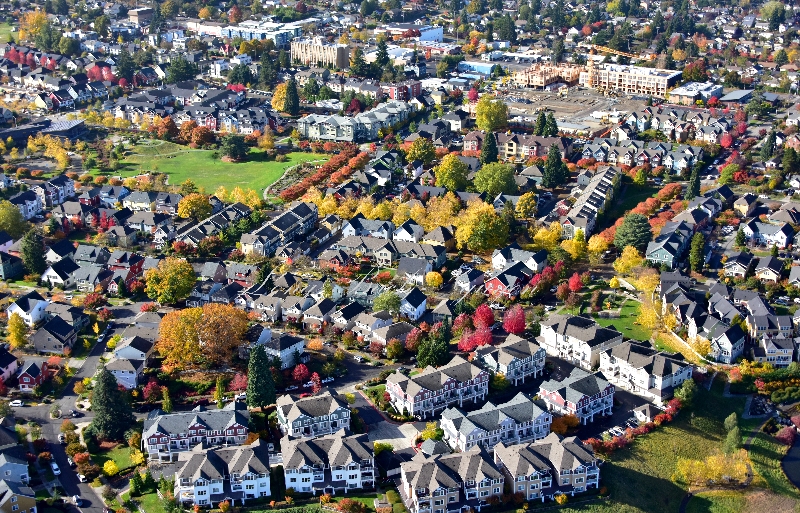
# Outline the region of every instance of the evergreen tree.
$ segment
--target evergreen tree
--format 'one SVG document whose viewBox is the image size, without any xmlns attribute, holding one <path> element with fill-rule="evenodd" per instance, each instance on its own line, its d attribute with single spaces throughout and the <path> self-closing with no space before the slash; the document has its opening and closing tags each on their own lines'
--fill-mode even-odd
<svg viewBox="0 0 800 513">
<path fill-rule="evenodd" d="M 624 217 L 623 223 L 618 228 L 614 237 L 614 245 L 621 251 L 628 246 L 632 246 L 640 252 L 644 251 L 647 245 L 652 240 L 652 230 L 647 218 L 644 215 L 631 213 Z"/>
<path fill-rule="evenodd" d="M 350 61 L 350 70 L 352 75 L 359 77 L 364 77 L 367 73 L 369 68 L 364 58 L 363 51 L 360 47 L 356 47 L 353 51 Z"/>
<path fill-rule="evenodd" d="M 429 366 L 437 367 L 445 364 L 449 359 L 449 342 L 451 335 L 449 323 L 445 323 L 438 329 L 432 330 L 427 339 L 420 344 L 417 355 L 418 364 L 423 368 Z"/>
<path fill-rule="evenodd" d="M 120 391 L 116 378 L 104 366 L 97 378 L 92 394 L 92 408 L 94 415 L 91 426 L 99 436 L 112 440 L 121 440 L 125 433 L 135 421 L 130 405 L 124 392 Z"/>
<path fill-rule="evenodd" d="M 162 405 L 161 409 L 165 412 L 168 413 L 172 412 L 173 408 L 172 401 L 170 395 L 169 390 L 165 385 L 162 389 Z"/>
<path fill-rule="evenodd" d="M 540 135 L 547 137 L 554 137 L 558 136 L 558 126 L 556 121 L 552 112 L 547 113 L 546 123 L 542 134 Z"/>
<path fill-rule="evenodd" d="M 783 165 L 783 172 L 785 176 L 796 174 L 800 169 L 800 160 L 796 151 L 792 147 L 787 147 L 784 152 L 782 163 Z"/>
<path fill-rule="evenodd" d="M 481 150 L 480 160 L 483 165 L 493 163 L 498 161 L 498 151 L 496 139 L 494 133 L 490 132 L 485 136 Z"/>
<path fill-rule="evenodd" d="M 293 77 L 287 83 L 286 91 L 285 106 L 285 112 L 293 116 L 299 115 L 299 97 L 297 89 L 297 85 Z"/>
<path fill-rule="evenodd" d="M 776 141 L 776 135 L 774 131 L 771 131 L 764 142 L 761 148 L 760 152 L 760 156 L 763 161 L 767 161 L 771 158 L 773 154 Z"/>
<path fill-rule="evenodd" d="M 703 234 L 698 231 L 693 237 L 691 241 L 689 259 L 691 269 L 696 272 L 700 272 L 702 269 L 704 261 L 704 252 L 705 240 Z"/>
<path fill-rule="evenodd" d="M 700 181 L 699 166 L 695 165 L 697 166 L 693 167 L 688 186 L 686 195 L 686 199 L 690 200 L 698 196 L 700 192 Z"/>
<path fill-rule="evenodd" d="M 390 60 L 388 53 L 388 48 L 385 39 L 381 39 L 377 45 L 377 51 L 376 58 L 375 62 L 382 68 L 389 64 Z"/>
<path fill-rule="evenodd" d="M 738 229 L 734 242 L 737 247 L 741 248 L 745 247 L 746 243 L 746 237 L 742 229 Z"/>
<path fill-rule="evenodd" d="M 20 246 L 21 257 L 26 270 L 30 274 L 36 274 L 41 275 L 47 269 L 47 265 L 44 254 L 44 246 L 43 239 L 37 230 L 29 230 L 22 238 Z"/>
<path fill-rule="evenodd" d="M 546 115 L 544 111 L 540 111 L 536 121 L 534 130 L 534 134 L 538 136 L 542 136 L 545 131 L 546 119 Z"/>
<path fill-rule="evenodd" d="M 145 473 L 143 481 L 143 489 L 146 491 L 155 491 L 156 483 L 151 472 L 149 466 Z"/>
<path fill-rule="evenodd" d="M 281 69 L 286 69 L 290 67 L 290 60 L 289 55 L 284 49 L 280 49 L 278 56 L 278 62 Z"/>
<path fill-rule="evenodd" d="M 255 408 L 267 406 L 276 402 L 276 397 L 275 386 L 270 368 L 270 361 L 263 346 L 258 346 L 251 351 L 248 367 L 247 404 L 249 408 Z"/>
<path fill-rule="evenodd" d="M 143 484 L 139 471 L 135 469 L 130 479 L 130 497 L 137 497 L 142 494 Z"/>
<path fill-rule="evenodd" d="M 117 57 L 116 62 L 116 72 L 117 78 L 125 78 L 129 83 L 132 81 L 136 66 L 131 55 L 127 50 L 123 50 Z"/>
<path fill-rule="evenodd" d="M 557 146 L 552 144 L 548 152 L 547 160 L 544 166 L 542 181 L 543 188 L 554 188 L 564 183 L 568 177 L 568 170 L 566 166 L 562 161 L 562 156 Z"/>
</svg>

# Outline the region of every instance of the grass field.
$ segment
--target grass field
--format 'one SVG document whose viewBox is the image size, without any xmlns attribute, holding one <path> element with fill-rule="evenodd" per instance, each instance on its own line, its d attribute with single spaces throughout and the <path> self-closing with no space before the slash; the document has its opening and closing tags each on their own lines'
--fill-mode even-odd
<svg viewBox="0 0 800 513">
<path fill-rule="evenodd" d="M 126 446 L 121 446 L 111 450 L 97 453 L 91 455 L 93 461 L 102 468 L 106 461 L 113 460 L 120 470 L 131 467 L 132 463 L 130 457 L 130 449 Z"/>
<path fill-rule="evenodd" d="M 120 168 L 110 174 L 124 178 L 150 171 L 156 171 L 170 175 L 169 184 L 177 185 L 188 179 L 193 180 L 198 187 L 203 187 L 209 193 L 213 193 L 216 188 L 223 185 L 229 190 L 238 186 L 244 189 L 252 189 L 260 192 L 280 178 L 287 167 L 309 161 L 326 161 L 330 156 L 298 152 L 290 153 L 286 162 L 265 161 L 265 154 L 257 150 L 252 150 L 248 162 L 230 163 L 212 157 L 214 150 L 195 150 L 172 143 L 162 142 L 159 144 L 135 146 L 121 163 Z"/>
<path fill-rule="evenodd" d="M 621 309 L 621 314 L 620 318 L 607 318 L 609 319 L 599 318 L 595 319 L 600 325 L 605 327 L 613 324 L 625 337 L 632 338 L 638 340 L 649 340 L 652 334 L 652 331 L 638 324 L 637 325 L 638 309 L 639 303 L 628 299 L 623 305 Z"/>
<path fill-rule="evenodd" d="M 14 41 L 17 41 L 17 32 L 11 32 L 12 25 L 5 23 L 0 23 L 0 42 L 4 43 L 8 41 L 9 34 L 14 38 Z"/>
<path fill-rule="evenodd" d="M 598 227 L 595 230 L 596 232 L 614 224 L 618 218 L 623 217 L 626 212 L 632 209 L 639 203 L 653 196 L 660 188 L 648 184 L 644 187 L 640 187 L 630 183 L 627 181 L 621 186 L 616 198 L 614 206 L 604 213 Z"/>
</svg>

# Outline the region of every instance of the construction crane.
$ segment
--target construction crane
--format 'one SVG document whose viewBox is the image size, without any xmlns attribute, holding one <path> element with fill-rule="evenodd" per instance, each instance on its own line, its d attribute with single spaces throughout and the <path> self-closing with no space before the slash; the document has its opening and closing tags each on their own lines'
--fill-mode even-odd
<svg viewBox="0 0 800 513">
<path fill-rule="evenodd" d="M 638 59 L 642 58 L 641 56 L 626 52 L 621 51 L 608 47 L 592 44 L 590 48 L 590 54 L 603 53 L 612 54 L 625 57 Z M 591 87 L 595 87 L 596 83 L 596 64 L 591 58 L 587 60 L 587 86 Z M 651 54 L 644 57 L 645 60 L 652 61 L 656 56 L 655 54 Z"/>
</svg>

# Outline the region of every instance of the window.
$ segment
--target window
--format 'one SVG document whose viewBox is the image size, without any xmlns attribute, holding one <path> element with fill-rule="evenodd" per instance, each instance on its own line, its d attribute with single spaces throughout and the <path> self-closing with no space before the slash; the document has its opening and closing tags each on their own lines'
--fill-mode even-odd
<svg viewBox="0 0 800 513">
<path fill-rule="evenodd" d="M 438 499 L 434 501 L 434 505 L 439 506 L 444 504 L 444 500 L 442 499 Z"/>
<path fill-rule="evenodd" d="M 455 496 L 451 496 L 448 498 L 448 502 L 451 503 L 456 501 L 456 497 Z"/>
<path fill-rule="evenodd" d="M 197 493 L 198 496 L 203 496 L 207 494 L 207 491 L 205 490 L 199 490 Z"/>
<path fill-rule="evenodd" d="M 525 489 L 525 485 L 518 485 L 518 491 L 524 491 Z"/>
<path fill-rule="evenodd" d="M 494 492 L 495 494 L 499 494 L 501 491 L 501 489 L 499 488 L 494 488 Z"/>
<path fill-rule="evenodd" d="M 17 502 L 17 497 L 15 496 L 11 498 L 11 502 L 13 503 Z"/>
</svg>

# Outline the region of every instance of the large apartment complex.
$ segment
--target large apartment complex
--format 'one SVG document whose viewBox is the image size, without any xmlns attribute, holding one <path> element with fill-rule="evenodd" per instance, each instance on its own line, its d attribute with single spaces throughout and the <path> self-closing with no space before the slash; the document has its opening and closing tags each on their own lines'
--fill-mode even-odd
<svg viewBox="0 0 800 513">
<path fill-rule="evenodd" d="M 623 335 L 614 329 L 602 327 L 590 318 L 579 316 L 556 314 L 541 323 L 541 335 L 537 339 L 549 355 L 563 359 L 586 370 L 590 370 L 598 365 L 600 360 L 600 353 L 623 342 Z"/>
<path fill-rule="evenodd" d="M 281 444 L 286 487 L 302 493 L 327 494 L 346 493 L 353 490 L 373 487 L 376 476 L 374 462 L 373 445 L 366 434 L 346 436 L 343 429 L 336 433 L 311 440 L 283 438 Z"/>
<path fill-rule="evenodd" d="M 290 55 L 292 62 L 298 63 L 308 66 L 315 66 L 322 67 L 329 66 L 342 69 L 349 67 L 349 49 L 347 44 L 328 43 L 320 38 L 307 39 L 293 40 L 290 47 Z"/>
<path fill-rule="evenodd" d="M 550 425 L 553 418 L 545 403 L 533 399 L 530 395 L 520 392 L 508 402 L 496 405 L 489 401 L 479 410 L 467 413 L 455 408 L 446 409 L 441 416 L 441 426 L 444 432 L 444 439 L 453 449 L 465 451 L 476 445 L 480 445 L 489 450 L 499 443 L 512 444 L 541 439 L 550 434 Z"/>
<path fill-rule="evenodd" d="M 377 140 L 380 129 L 405 123 L 414 109 L 413 104 L 392 100 L 381 104 L 374 109 L 356 115 L 352 117 L 346 116 L 312 114 L 297 120 L 297 128 L 302 136 L 312 140 L 358 142 Z"/>
<path fill-rule="evenodd" d="M 630 65 L 610 64 L 595 65 L 594 69 L 580 72 L 579 85 L 589 87 L 621 93 L 649 95 L 664 98 L 668 90 L 679 82 L 683 72 L 663 69 L 638 67 Z"/>
<path fill-rule="evenodd" d="M 549 411 L 576 416 L 582 424 L 593 422 L 596 415 L 611 415 L 613 406 L 614 385 L 605 380 L 600 373 L 591 374 L 578 368 L 574 368 L 570 374 L 561 381 L 549 380 L 542 383 L 538 394 L 547 405 Z"/>
<path fill-rule="evenodd" d="M 333 396 L 329 390 L 321 394 L 311 397 L 299 398 L 289 395 L 283 395 L 277 399 L 277 412 L 278 422 L 284 435 L 292 437 L 316 437 L 334 433 L 342 429 L 349 431 L 350 425 L 350 412 L 345 401 Z"/>
<path fill-rule="evenodd" d="M 546 351 L 534 342 L 512 334 L 507 337 L 506 342 L 498 346 L 486 346 L 478 349 L 476 353 L 476 360 L 487 369 L 494 373 L 502 373 L 506 379 L 513 382 L 514 386 L 524 383 L 526 378 L 534 378 L 543 373 L 545 363 Z"/>
<path fill-rule="evenodd" d="M 422 372 L 412 377 L 396 372 L 387 378 L 386 389 L 390 396 L 392 404 L 398 412 L 404 412 L 422 419 L 432 418 L 450 405 L 457 404 L 460 408 L 467 402 L 477 403 L 485 398 L 488 393 L 489 373 L 475 366 L 460 356 L 456 356 L 446 365 L 437 369 L 429 366 Z"/>
</svg>

